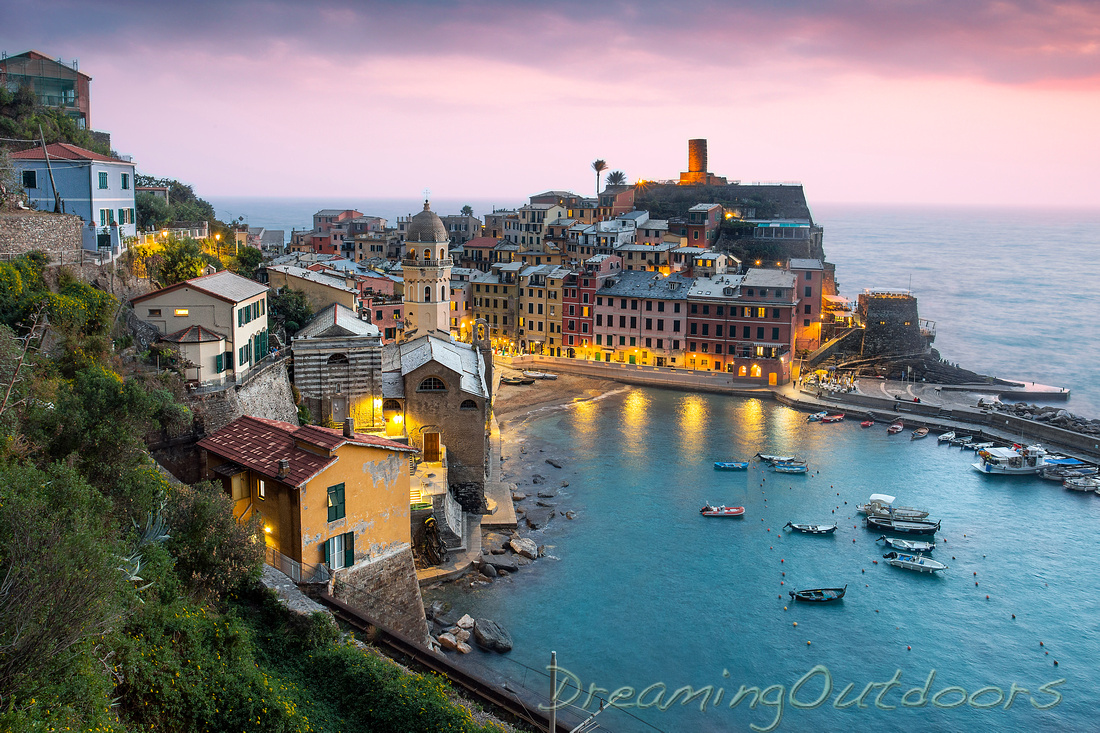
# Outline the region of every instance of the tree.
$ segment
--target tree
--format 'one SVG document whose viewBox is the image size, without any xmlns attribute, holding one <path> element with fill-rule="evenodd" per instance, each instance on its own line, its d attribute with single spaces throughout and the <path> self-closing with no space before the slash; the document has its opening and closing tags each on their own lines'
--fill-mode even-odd
<svg viewBox="0 0 1100 733">
<path fill-rule="evenodd" d="M 163 198 L 152 193 L 143 191 L 135 194 L 135 204 L 137 216 L 137 223 L 142 229 L 147 231 L 157 229 L 171 222 L 171 212 L 168 202 Z"/>
<path fill-rule="evenodd" d="M 313 314 L 312 308 L 303 291 L 288 288 L 284 288 L 269 297 L 269 321 L 271 330 L 276 330 L 281 326 L 285 328 L 287 334 L 291 334 L 297 331 L 309 321 Z"/>
<path fill-rule="evenodd" d="M 180 240 L 170 236 L 160 252 L 160 262 L 156 270 L 155 276 L 160 285 L 164 287 L 181 282 L 201 275 L 205 263 L 201 246 L 195 240 L 188 238 Z"/>
<path fill-rule="evenodd" d="M 626 177 L 623 171 L 619 170 L 616 170 L 609 173 L 606 179 L 606 185 L 612 186 L 626 185 Z"/>
<path fill-rule="evenodd" d="M 462 216 L 473 216 L 474 212 L 473 207 L 467 204 L 462 207 L 461 212 Z"/>
<path fill-rule="evenodd" d="M 257 268 L 263 262 L 263 255 L 261 251 L 254 247 L 245 246 L 239 248 L 236 255 L 232 260 L 228 269 L 244 277 L 251 279 L 255 277 Z"/>
<path fill-rule="evenodd" d="M 591 165 L 596 174 L 596 194 L 599 195 L 600 187 L 600 177 L 602 172 L 607 169 L 607 163 L 602 159 L 596 159 Z"/>
</svg>

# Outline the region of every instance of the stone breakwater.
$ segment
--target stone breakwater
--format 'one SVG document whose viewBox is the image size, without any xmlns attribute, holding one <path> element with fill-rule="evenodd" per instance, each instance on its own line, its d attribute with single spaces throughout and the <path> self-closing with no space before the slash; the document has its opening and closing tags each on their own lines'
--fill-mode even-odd
<svg viewBox="0 0 1100 733">
<path fill-rule="evenodd" d="M 1066 410 L 1050 406 L 1041 406 L 1022 402 L 1012 403 L 1004 403 L 996 402 L 991 405 L 994 410 L 1020 418 L 1048 424 L 1063 429 L 1089 435 L 1100 435 L 1100 419 L 1090 419 L 1073 414 Z"/>
</svg>

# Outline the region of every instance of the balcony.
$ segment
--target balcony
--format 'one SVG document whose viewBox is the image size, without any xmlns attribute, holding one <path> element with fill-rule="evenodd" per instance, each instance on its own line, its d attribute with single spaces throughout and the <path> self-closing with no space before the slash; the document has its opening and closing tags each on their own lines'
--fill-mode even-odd
<svg viewBox="0 0 1100 733">
<path fill-rule="evenodd" d="M 407 253 L 402 260 L 402 267 L 409 267 L 434 268 L 453 267 L 453 260 L 450 256 L 440 259 L 428 259 L 418 258 Z"/>
</svg>

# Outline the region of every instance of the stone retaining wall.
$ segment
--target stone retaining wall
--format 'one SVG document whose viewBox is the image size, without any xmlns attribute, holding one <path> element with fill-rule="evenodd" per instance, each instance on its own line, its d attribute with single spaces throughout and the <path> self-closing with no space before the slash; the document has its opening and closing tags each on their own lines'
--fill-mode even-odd
<svg viewBox="0 0 1100 733">
<path fill-rule="evenodd" d="M 411 546 L 407 544 L 397 551 L 337 572 L 333 595 L 339 600 L 361 611 L 365 615 L 375 619 L 385 628 L 396 632 L 425 645 L 428 637 L 428 627 L 418 583 Z"/>
<path fill-rule="evenodd" d="M 54 214 L 42 212 L 14 212 L 0 214 L 0 254 L 17 255 L 36 250 L 44 251 L 52 255 L 52 259 L 59 259 L 62 253 L 69 254 L 82 249 L 83 221 L 81 217 L 69 214 Z"/>
</svg>

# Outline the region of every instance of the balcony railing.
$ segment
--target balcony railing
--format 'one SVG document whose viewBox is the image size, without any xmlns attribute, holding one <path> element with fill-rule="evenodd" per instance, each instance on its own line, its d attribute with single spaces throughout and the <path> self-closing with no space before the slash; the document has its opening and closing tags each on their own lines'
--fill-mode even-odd
<svg viewBox="0 0 1100 733">
<path fill-rule="evenodd" d="M 325 583 L 331 578 L 331 573 L 325 564 L 316 564 L 300 563 L 269 546 L 265 550 L 265 563 L 279 570 L 292 579 L 296 584 L 305 583 Z"/>
<path fill-rule="evenodd" d="M 439 259 L 426 259 L 413 257 L 406 255 L 402 260 L 402 266 L 424 267 L 426 268 L 433 267 L 453 267 L 453 259 L 450 257 Z"/>
</svg>

